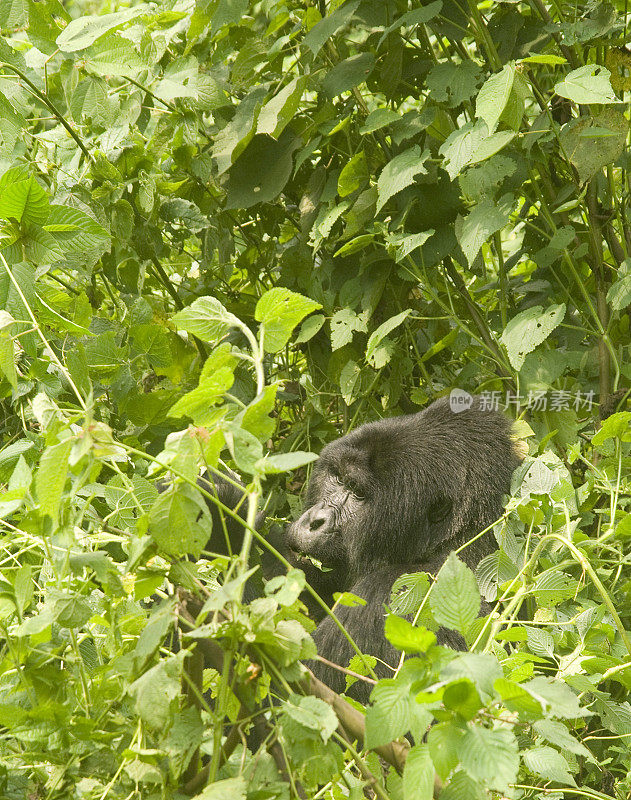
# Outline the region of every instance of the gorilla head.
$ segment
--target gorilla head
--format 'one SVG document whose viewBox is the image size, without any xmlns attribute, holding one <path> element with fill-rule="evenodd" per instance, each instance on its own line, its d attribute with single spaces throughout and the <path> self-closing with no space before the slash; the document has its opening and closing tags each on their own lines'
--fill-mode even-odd
<svg viewBox="0 0 631 800">
<path fill-rule="evenodd" d="M 287 544 L 293 551 L 311 556 L 345 574 L 351 582 L 375 566 L 393 564 L 426 564 L 438 557 L 442 561 L 448 553 L 488 526 L 502 513 L 502 496 L 509 491 L 512 470 L 520 463 L 509 435 L 510 423 L 502 414 L 484 409 L 476 398 L 469 409 L 454 413 L 446 396 L 417 414 L 387 419 L 364 425 L 325 447 L 314 469 L 307 491 L 306 511 L 287 531 Z M 465 551 L 465 560 L 476 562 L 492 548 L 492 537 L 487 536 Z"/>
</svg>

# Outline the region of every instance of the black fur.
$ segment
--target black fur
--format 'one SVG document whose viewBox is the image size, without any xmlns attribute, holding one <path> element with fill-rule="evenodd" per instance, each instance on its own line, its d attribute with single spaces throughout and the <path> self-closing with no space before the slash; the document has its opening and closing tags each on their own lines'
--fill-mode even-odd
<svg viewBox="0 0 631 800">
<path fill-rule="evenodd" d="M 503 496 L 509 491 L 511 475 L 519 461 L 510 438 L 510 423 L 502 414 L 484 410 L 476 398 L 469 410 L 453 413 L 448 398 L 442 398 L 417 414 L 381 420 L 362 426 L 324 448 L 312 474 L 307 493 L 306 511 L 287 531 L 287 543 L 294 552 L 317 558 L 332 571 L 318 575 L 310 571 L 309 578 L 314 588 L 330 598 L 331 591 L 350 591 L 368 601 L 366 606 L 340 607 L 335 612 L 363 652 L 378 657 L 377 675 L 385 676 L 393 673 L 380 662 L 396 667 L 400 656 L 383 637 L 384 605 L 389 599 L 392 584 L 401 574 L 423 570 L 436 574 L 449 552 L 463 544 L 501 516 Z M 354 652 L 329 617 L 321 621 L 314 635 L 320 655 L 345 668 Z M 473 567 L 496 547 L 491 531 L 463 551 L 460 557 Z M 310 665 L 317 676 L 337 692 L 344 691 L 345 674 L 318 661 Z M 348 693 L 365 702 L 369 696 L 369 685 L 358 681 Z"/>
</svg>

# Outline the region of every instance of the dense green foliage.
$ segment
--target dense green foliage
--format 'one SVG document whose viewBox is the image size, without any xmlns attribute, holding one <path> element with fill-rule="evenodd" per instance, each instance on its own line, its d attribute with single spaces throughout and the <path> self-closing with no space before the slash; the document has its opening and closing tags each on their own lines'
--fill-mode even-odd
<svg viewBox="0 0 631 800">
<path fill-rule="evenodd" d="M 631 259 L 627 94 L 631 89 L 627 2 L 353 0 L 311 3 L 288 0 L 169 0 L 128 6 L 79 0 L 0 1 L 0 538 L 0 796 L 10 798 L 258 800 L 297 797 L 359 800 L 365 788 L 383 800 L 466 800 L 490 797 L 628 797 L 631 790 L 631 570 L 629 564 L 631 473 L 630 349 Z M 296 512 L 308 466 L 323 444 L 367 420 L 419 409 L 454 387 L 506 401 L 530 450 L 496 534 L 500 549 L 481 563 L 476 576 L 453 554 L 436 578 L 419 572 L 396 585 L 385 627 L 391 643 L 412 656 L 375 687 L 366 717 L 306 681 L 300 660 L 314 655 L 299 569 L 261 585 L 261 598 L 244 604 L 243 587 L 269 535 L 251 530 L 258 508 L 280 522 Z M 240 553 L 197 560 L 209 537 L 210 519 L 195 480 L 201 468 L 228 466 L 244 477 L 247 518 Z M 455 653 L 435 645 L 438 624 L 462 632 L 471 652 Z M 267 746 L 252 755 L 242 735 L 252 721 Z M 350 670 L 370 680 L 370 659 L 356 655 Z M 176 487 L 159 495 L 156 482 L 168 472 Z M 171 646 L 175 622 L 185 634 L 181 649 Z M 482 594 L 494 609 L 477 620 Z"/>
</svg>

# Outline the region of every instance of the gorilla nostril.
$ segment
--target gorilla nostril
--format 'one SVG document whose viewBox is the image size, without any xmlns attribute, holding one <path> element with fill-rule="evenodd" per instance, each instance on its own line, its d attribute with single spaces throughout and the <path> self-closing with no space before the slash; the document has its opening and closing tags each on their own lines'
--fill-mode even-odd
<svg viewBox="0 0 631 800">
<path fill-rule="evenodd" d="M 320 515 L 313 517 L 310 521 L 309 527 L 310 531 L 315 531 L 321 528 L 325 524 L 326 520 L 325 515 Z"/>
</svg>

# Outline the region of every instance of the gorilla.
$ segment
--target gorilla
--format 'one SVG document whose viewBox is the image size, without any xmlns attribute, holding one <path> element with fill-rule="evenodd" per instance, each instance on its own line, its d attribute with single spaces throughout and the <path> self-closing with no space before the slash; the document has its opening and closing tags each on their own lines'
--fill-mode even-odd
<svg viewBox="0 0 631 800">
<path fill-rule="evenodd" d="M 302 567 L 307 555 L 320 561 L 329 571 L 319 573 L 305 564 L 311 585 L 330 602 L 334 591 L 349 591 L 367 601 L 365 606 L 338 607 L 335 613 L 363 652 L 377 657 L 376 673 L 381 678 L 392 674 L 387 665 L 396 667 L 401 655 L 384 639 L 384 606 L 389 601 L 392 585 L 402 574 L 420 571 L 437 573 L 449 553 L 493 523 L 503 512 L 503 496 L 509 492 L 512 473 L 520 461 L 510 436 L 510 422 L 501 412 L 485 410 L 479 398 L 473 398 L 470 408 L 455 413 L 447 396 L 418 413 L 367 423 L 324 447 L 308 483 L 304 513 L 287 529 L 286 544 L 295 555 L 294 562 Z M 355 652 L 329 616 L 320 622 L 314 634 L 320 656 L 345 668 Z M 462 551 L 461 558 L 473 568 L 497 546 L 491 530 Z M 319 661 L 308 664 L 317 676 L 338 694 L 345 688 L 344 673 Z M 364 703 L 368 700 L 369 684 L 357 681 L 348 693 Z M 456 634 L 445 633 L 439 640 L 453 645 Z"/>
<path fill-rule="evenodd" d="M 291 563 L 303 569 L 311 586 L 331 605 L 334 592 L 348 591 L 366 600 L 365 606 L 339 606 L 334 613 L 364 653 L 377 657 L 376 675 L 386 678 L 401 656 L 384 637 L 385 609 L 394 581 L 403 574 L 423 571 L 436 574 L 449 554 L 493 523 L 503 513 L 503 496 L 509 492 L 512 473 L 521 461 L 510 435 L 511 422 L 500 412 L 486 410 L 480 399 L 474 397 L 469 408 L 454 411 L 449 397 L 443 397 L 418 413 L 367 423 L 324 447 L 307 486 L 305 508 L 301 516 L 287 528 L 282 542 L 273 541 Z M 354 651 L 331 618 L 318 619 L 319 608 L 305 599 L 310 613 L 319 623 L 313 635 L 320 655 L 345 669 Z M 237 553 L 243 536 L 241 523 L 220 513 L 214 503 L 208 501 L 214 529 L 207 549 L 219 553 Z M 245 519 L 242 489 L 220 477 L 206 475 L 197 482 Z M 467 547 L 460 555 L 472 569 L 497 546 L 491 530 Z M 345 688 L 345 673 L 317 660 L 308 664 L 316 676 L 339 694 Z M 246 584 L 245 600 L 262 595 L 261 569 Z M 266 579 L 283 571 L 279 562 L 262 553 L 262 571 Z M 362 702 L 367 703 L 370 687 L 366 682 L 355 682 L 347 694 Z M 458 647 L 463 639 L 453 632 L 439 631 L 439 641 Z M 310 559 L 317 559 L 325 569 L 318 569 Z M 262 524 L 262 514 L 257 517 L 257 529 Z"/>
</svg>

